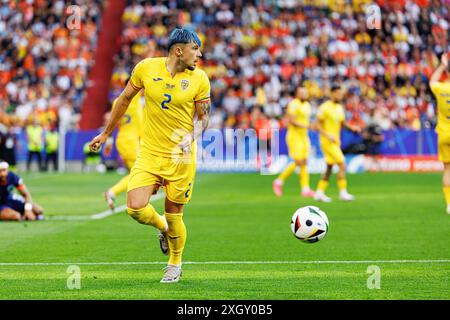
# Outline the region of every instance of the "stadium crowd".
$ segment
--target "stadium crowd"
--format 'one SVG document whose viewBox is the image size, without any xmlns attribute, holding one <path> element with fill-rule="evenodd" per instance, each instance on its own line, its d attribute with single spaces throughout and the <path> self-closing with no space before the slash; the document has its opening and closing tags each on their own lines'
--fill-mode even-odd
<svg viewBox="0 0 450 320">
<path fill-rule="evenodd" d="M 211 79 L 213 110 L 210 125 L 214 127 L 281 127 L 285 125 L 283 114 L 296 86 L 303 85 L 308 89 L 314 112 L 327 95 L 332 84 L 339 83 L 347 89 L 346 105 L 347 116 L 352 122 L 364 126 L 375 122 L 384 129 L 399 127 L 417 130 L 423 127 L 432 127 L 436 120 L 433 98 L 428 86 L 428 79 L 439 62 L 439 55 L 447 49 L 450 15 L 450 1 L 426 0 L 375 1 L 381 10 L 381 29 L 368 29 L 365 6 L 375 2 L 366 0 L 342 1 L 293 1 L 224 1 L 214 0 L 192 1 L 130 1 L 123 16 L 124 25 L 120 52 L 117 56 L 111 83 L 110 100 L 114 99 L 119 93 L 135 64 L 145 57 L 165 55 L 165 37 L 172 28 L 181 25 L 189 25 L 199 33 L 204 44 L 202 66 Z"/>
<path fill-rule="evenodd" d="M 58 120 L 76 127 L 87 81 L 88 71 L 93 62 L 93 54 L 96 47 L 97 33 L 102 11 L 102 0 L 60 0 L 54 1 L 36 0 L 26 1 L 2 0 L 0 4 L 0 104 L 1 123 L 6 127 L 24 127 L 36 118 L 41 125 L 48 129 L 57 125 Z M 67 25 L 69 15 L 78 14 L 73 20 L 74 25 Z M 79 12 L 69 9 L 74 5 L 78 6 Z"/>
<path fill-rule="evenodd" d="M 146 56 L 164 56 L 166 48 L 166 35 L 176 26 L 189 25 L 199 33 L 204 44 L 202 66 L 211 79 L 213 109 L 211 119 L 211 127 L 257 128 L 286 126 L 283 115 L 297 85 L 304 85 L 308 90 L 314 113 L 318 105 L 327 97 L 331 84 L 340 83 L 347 89 L 346 106 L 348 119 L 362 126 L 377 122 L 383 129 L 399 127 L 417 130 L 423 127 L 432 127 L 436 120 L 433 98 L 428 86 L 428 80 L 432 71 L 438 64 L 440 54 L 447 49 L 450 15 L 450 5 L 448 0 L 422 0 L 376 1 L 381 9 L 381 29 L 369 29 L 364 8 L 375 1 L 364 0 L 285 0 L 275 1 L 179 0 L 161 1 L 129 0 L 123 16 L 123 29 L 120 52 L 115 56 L 115 66 L 111 81 L 110 102 L 119 94 L 136 63 Z M 0 4 L 0 120 L 2 134 L 6 135 L 33 122 L 35 117 L 44 128 L 51 128 L 59 121 L 77 127 L 89 69 L 94 62 L 93 58 L 104 2 L 100 0 L 52 1 L 36 0 L 24 1 L 2 0 Z M 68 28 L 66 24 L 69 5 L 78 5 L 81 9 L 81 28 Z"/>
</svg>

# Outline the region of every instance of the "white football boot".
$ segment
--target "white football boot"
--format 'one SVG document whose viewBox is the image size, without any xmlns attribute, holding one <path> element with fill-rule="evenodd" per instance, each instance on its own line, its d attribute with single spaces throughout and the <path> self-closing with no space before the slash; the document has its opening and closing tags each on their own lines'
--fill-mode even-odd
<svg viewBox="0 0 450 320">
<path fill-rule="evenodd" d="M 182 270 L 180 265 L 173 265 L 169 264 L 165 267 L 164 271 L 164 275 L 160 282 L 163 283 L 175 283 L 179 281 L 181 277 L 182 273 Z"/>
<path fill-rule="evenodd" d="M 340 192 L 340 197 L 339 195 L 340 200 L 345 201 L 354 201 L 355 199 L 355 197 L 347 192 L 346 190 Z"/>
<path fill-rule="evenodd" d="M 322 192 L 324 191 L 316 191 L 315 195 L 314 196 L 314 200 L 327 203 L 332 202 L 332 199 L 327 196 Z"/>
</svg>

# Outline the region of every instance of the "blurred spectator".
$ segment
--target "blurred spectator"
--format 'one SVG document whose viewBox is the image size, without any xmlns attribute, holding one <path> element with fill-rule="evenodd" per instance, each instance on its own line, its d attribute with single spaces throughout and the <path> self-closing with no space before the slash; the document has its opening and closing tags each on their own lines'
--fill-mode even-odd
<svg viewBox="0 0 450 320">
<path fill-rule="evenodd" d="M 13 128 L 11 125 L 10 127 L 6 127 L 2 128 L 1 132 L 0 141 L 0 158 L 7 162 L 12 169 L 17 165 L 16 158 L 16 140 L 17 140 L 14 126 Z"/>
<path fill-rule="evenodd" d="M 27 171 L 30 171 L 31 165 L 33 158 L 36 158 L 39 172 L 43 170 L 42 162 L 42 157 L 41 155 L 43 150 L 44 142 L 44 132 L 43 128 L 39 123 L 36 117 L 26 128 L 27 144 L 28 153 L 27 164 Z"/>
<path fill-rule="evenodd" d="M 51 161 L 53 165 L 53 171 L 57 172 L 58 170 L 58 154 L 59 138 L 59 134 L 55 127 L 51 127 L 50 130 L 45 131 L 45 143 L 46 147 L 45 170 L 48 171 L 49 169 L 49 162 Z"/>
<path fill-rule="evenodd" d="M 91 172 L 97 170 L 98 172 L 98 167 L 102 164 L 101 153 L 101 148 L 99 151 L 95 152 L 90 150 L 89 146 L 89 142 L 88 142 L 84 144 L 83 148 L 83 152 L 85 156 L 83 163 L 82 170 L 84 172 Z"/>
</svg>

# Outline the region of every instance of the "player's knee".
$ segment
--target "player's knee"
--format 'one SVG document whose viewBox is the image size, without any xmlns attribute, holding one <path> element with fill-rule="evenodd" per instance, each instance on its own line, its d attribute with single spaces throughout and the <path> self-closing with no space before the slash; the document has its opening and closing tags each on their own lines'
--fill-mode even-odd
<svg viewBox="0 0 450 320">
<path fill-rule="evenodd" d="M 128 193 L 127 200 L 127 208 L 129 208 L 133 210 L 139 210 L 143 208 L 147 205 L 148 202 L 147 201 L 143 201 L 136 197 L 130 196 Z"/>
<path fill-rule="evenodd" d="M 139 219 L 140 211 L 142 210 L 139 210 L 139 209 L 128 206 L 127 209 L 127 214 L 134 219 L 137 220 Z"/>
<path fill-rule="evenodd" d="M 15 221 L 21 221 L 21 215 L 19 213 L 15 212 L 11 212 L 9 213 L 0 215 L 2 216 L 2 219 L 0 220 Z"/>
<path fill-rule="evenodd" d="M 142 224 L 147 224 L 147 222 L 144 218 L 142 214 L 144 209 L 143 207 L 139 208 L 137 208 L 127 207 L 127 214 L 131 217 L 138 222 Z"/>
</svg>

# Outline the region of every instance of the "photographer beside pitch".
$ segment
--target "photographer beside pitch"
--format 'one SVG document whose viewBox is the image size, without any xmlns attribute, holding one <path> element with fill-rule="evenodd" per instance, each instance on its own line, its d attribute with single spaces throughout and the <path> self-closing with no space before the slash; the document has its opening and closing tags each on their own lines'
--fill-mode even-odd
<svg viewBox="0 0 450 320">
<path fill-rule="evenodd" d="M 9 170 L 9 166 L 7 162 L 1 160 L 0 165 L 0 220 L 18 221 L 25 220 L 43 220 L 43 209 L 38 205 L 32 202 L 31 194 L 21 178 L 17 175 Z M 15 187 L 23 197 L 22 197 L 11 192 Z"/>
<path fill-rule="evenodd" d="M 443 180 L 443 191 L 447 206 L 446 212 L 450 215 L 450 74 L 448 58 L 448 53 L 444 52 L 441 57 L 441 63 L 432 75 L 429 82 L 431 90 L 436 97 L 438 118 L 437 119 L 436 132 L 438 136 L 438 159 L 443 162 L 444 167 Z M 440 81 L 441 76 L 446 72 L 446 77 L 445 81 Z"/>
<path fill-rule="evenodd" d="M 169 260 L 161 283 L 178 282 L 181 276 L 181 260 L 187 236 L 186 228 L 183 219 L 183 207 L 191 198 L 194 183 L 196 154 L 195 141 L 207 127 L 210 104 L 210 82 L 204 71 L 196 68 L 197 61 L 202 57 L 200 49 L 201 42 L 196 33 L 184 28 L 176 28 L 170 33 L 168 44 L 168 57 L 145 58 L 135 66 L 129 82 L 119 97 L 104 131 L 90 142 L 91 150 L 96 151 L 109 137 L 127 109 L 132 99 L 140 90 L 144 90 L 145 102 L 143 132 L 136 162 L 131 171 L 127 192 L 127 211 L 130 216 L 141 224 L 150 225 L 160 230 L 160 247 L 164 254 L 169 254 Z M 160 186 L 164 187 L 166 194 L 164 216 L 159 215 L 149 201 L 152 195 Z"/>
</svg>

